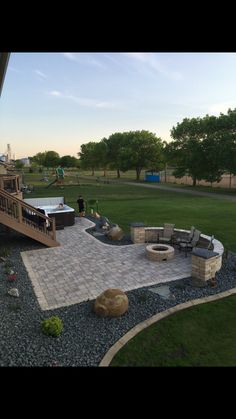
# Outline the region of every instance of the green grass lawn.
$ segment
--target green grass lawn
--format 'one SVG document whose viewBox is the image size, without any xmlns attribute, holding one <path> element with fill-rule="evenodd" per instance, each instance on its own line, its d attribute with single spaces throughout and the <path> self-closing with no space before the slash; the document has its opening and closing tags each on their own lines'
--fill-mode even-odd
<svg viewBox="0 0 236 419">
<path fill-rule="evenodd" d="M 80 185 L 70 184 L 65 184 L 63 190 L 59 187 L 53 186 L 47 189 L 47 184 L 35 183 L 35 190 L 30 194 L 25 194 L 25 198 L 36 197 L 64 196 L 67 204 L 77 210 L 77 205 L 76 201 L 79 194 L 83 195 L 85 200 L 96 199 L 99 201 L 98 205 L 100 213 L 108 217 L 112 222 L 117 223 L 127 232 L 129 232 L 129 223 L 136 221 L 141 221 L 150 226 L 160 226 L 167 222 L 175 223 L 176 228 L 182 228 L 189 229 L 193 225 L 206 235 L 213 235 L 222 242 L 225 248 L 236 252 L 236 243 L 235 239 L 236 223 L 236 202 L 227 201 L 208 197 L 196 196 L 185 194 L 181 194 L 162 190 L 137 187 L 123 184 L 99 184 L 85 180 Z"/>
<path fill-rule="evenodd" d="M 116 354 L 111 363 L 111 366 L 194 366 L 236 366 L 236 295 L 218 301 L 200 305 L 176 313 L 152 325 L 138 334 L 131 340 Z"/>
<path fill-rule="evenodd" d="M 236 188 L 216 187 L 207 186 L 203 185 L 196 185 L 194 188 L 192 185 L 188 185 L 172 183 L 160 183 L 168 187 L 173 187 L 185 189 L 190 189 L 196 191 L 200 191 L 213 193 L 231 195 L 236 195 Z"/>
</svg>

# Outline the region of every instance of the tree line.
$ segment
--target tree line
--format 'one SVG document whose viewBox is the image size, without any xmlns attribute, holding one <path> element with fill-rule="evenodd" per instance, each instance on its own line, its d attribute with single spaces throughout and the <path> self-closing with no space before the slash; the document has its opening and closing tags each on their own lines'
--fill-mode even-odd
<svg viewBox="0 0 236 419">
<path fill-rule="evenodd" d="M 229 173 L 231 181 L 231 176 L 236 174 L 236 109 L 232 110 L 230 108 L 226 114 L 220 113 L 219 117 L 206 115 L 205 117 L 201 118 L 184 119 L 181 123 L 177 123 L 177 126 L 172 128 L 171 133 L 173 141 L 166 145 L 165 150 L 166 161 L 176 167 L 172 174 L 176 177 L 181 177 L 187 174 L 192 178 L 194 187 L 197 180 L 204 180 L 208 182 L 219 182 L 222 178 L 223 173 Z"/>
<path fill-rule="evenodd" d="M 117 171 L 117 177 L 120 178 L 120 172 L 125 172 L 132 169 L 136 171 L 136 179 L 139 180 L 142 169 L 162 170 L 167 167 L 173 168 L 173 176 L 180 177 L 187 175 L 191 177 L 195 186 L 197 180 L 204 180 L 208 182 L 219 182 L 222 178 L 223 173 L 228 172 L 231 176 L 236 174 L 236 110 L 229 109 L 226 114 L 220 113 L 219 117 L 206 115 L 202 118 L 186 118 L 171 129 L 171 135 L 172 141 L 168 143 L 153 133 L 145 130 L 114 133 L 107 138 L 102 138 L 99 142 L 91 141 L 81 145 L 81 149 L 78 153 L 78 159 L 69 155 L 61 157 L 54 151 L 38 153 L 30 159 L 35 164 L 46 167 L 56 167 L 59 163 L 64 167 L 76 167 L 86 170 L 91 170 L 93 176 L 95 170 L 103 170 L 105 176 L 108 169 Z"/>
</svg>

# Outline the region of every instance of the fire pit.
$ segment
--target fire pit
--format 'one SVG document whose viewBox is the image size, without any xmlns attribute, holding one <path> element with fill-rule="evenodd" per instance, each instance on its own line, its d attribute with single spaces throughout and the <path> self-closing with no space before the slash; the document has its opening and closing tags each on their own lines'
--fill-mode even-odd
<svg viewBox="0 0 236 419">
<path fill-rule="evenodd" d="M 151 244 L 146 246 L 146 255 L 149 260 L 154 261 L 165 261 L 173 258 L 174 256 L 174 249 L 172 246 L 161 244 Z"/>
</svg>

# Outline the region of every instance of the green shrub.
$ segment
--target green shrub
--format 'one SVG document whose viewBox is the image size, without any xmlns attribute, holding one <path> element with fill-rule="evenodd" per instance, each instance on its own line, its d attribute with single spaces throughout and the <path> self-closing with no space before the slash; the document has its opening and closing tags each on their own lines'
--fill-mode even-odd
<svg viewBox="0 0 236 419">
<path fill-rule="evenodd" d="M 63 325 L 62 321 L 59 317 L 55 316 L 50 317 L 50 318 L 43 320 L 41 324 L 42 326 L 43 333 L 47 335 L 56 337 L 60 335 L 63 329 Z"/>
</svg>

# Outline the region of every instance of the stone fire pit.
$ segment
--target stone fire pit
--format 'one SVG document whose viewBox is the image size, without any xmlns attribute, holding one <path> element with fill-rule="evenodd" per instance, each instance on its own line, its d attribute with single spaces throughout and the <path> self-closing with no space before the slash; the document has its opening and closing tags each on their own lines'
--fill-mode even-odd
<svg viewBox="0 0 236 419">
<path fill-rule="evenodd" d="M 146 255 L 149 260 L 154 261 L 166 261 L 173 258 L 174 256 L 174 248 L 171 246 L 164 244 L 150 244 L 146 246 Z"/>
</svg>

